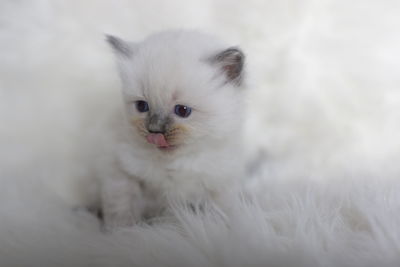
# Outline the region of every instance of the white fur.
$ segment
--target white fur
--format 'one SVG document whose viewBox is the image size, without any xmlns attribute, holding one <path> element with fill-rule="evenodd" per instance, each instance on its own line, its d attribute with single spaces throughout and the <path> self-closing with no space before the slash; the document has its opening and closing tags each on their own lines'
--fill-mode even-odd
<svg viewBox="0 0 400 267">
<path fill-rule="evenodd" d="M 221 62 L 215 62 L 215 56 L 231 47 L 221 43 L 213 37 L 200 32 L 188 31 L 165 31 L 151 36 L 142 42 L 133 44 L 120 39 L 114 48 L 122 81 L 122 91 L 126 115 L 117 112 L 112 119 L 120 122 L 118 127 L 113 127 L 114 134 L 106 144 L 109 149 L 102 153 L 110 156 L 101 161 L 97 170 L 103 181 L 101 188 L 103 209 L 107 225 L 129 225 L 142 220 L 141 216 L 152 210 L 161 210 L 168 207 L 167 201 L 184 201 L 188 203 L 198 203 L 211 198 L 216 199 L 219 194 L 233 189 L 244 175 L 244 161 L 242 157 L 242 118 L 245 112 L 244 101 L 245 88 L 230 81 L 221 67 Z M 140 119 L 146 120 L 152 113 L 172 119 L 172 125 L 181 125 L 187 129 L 187 133 L 180 139 L 176 148 L 168 151 L 162 151 L 154 145 L 147 143 L 146 139 L 130 121 Z M 174 114 L 174 107 L 179 104 L 190 107 L 192 111 L 189 117 L 182 118 Z M 147 102 L 150 108 L 149 112 L 139 112 L 135 105 L 138 100 Z M 116 46 L 121 46 L 130 51 L 128 55 Z"/>
<path fill-rule="evenodd" d="M 371 1 L 319 0 L 217 1 L 157 0 L 135 1 L 74 1 L 0 1 L 0 266 L 217 266 L 398 267 L 400 246 L 400 167 L 400 123 L 399 65 L 400 61 L 398 29 L 400 25 L 398 0 Z M 211 31 L 230 44 L 239 44 L 247 54 L 250 95 L 248 121 L 245 130 L 249 140 L 245 152 L 258 159 L 263 171 L 256 175 L 246 177 L 250 184 L 248 190 L 255 201 L 243 201 L 239 195 L 227 196 L 225 201 L 233 208 L 222 213 L 212 205 L 195 214 L 182 204 L 173 207 L 173 216 L 161 218 L 150 226 L 144 224 L 105 234 L 100 231 L 98 220 L 83 210 L 74 209 L 94 200 L 84 191 L 92 184 L 90 163 L 107 154 L 99 152 L 101 144 L 106 144 L 117 121 L 107 118 L 121 103 L 120 88 L 113 57 L 104 39 L 104 33 L 111 33 L 134 41 L 141 40 L 151 32 L 183 26 Z"/>
</svg>

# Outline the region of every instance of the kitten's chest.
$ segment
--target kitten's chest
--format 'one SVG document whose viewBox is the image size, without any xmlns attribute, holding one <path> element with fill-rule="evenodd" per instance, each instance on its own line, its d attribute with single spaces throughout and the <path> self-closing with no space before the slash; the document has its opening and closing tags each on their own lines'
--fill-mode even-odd
<svg viewBox="0 0 400 267">
<path fill-rule="evenodd" d="M 162 195 L 170 198 L 191 199 L 196 199 L 204 197 L 211 189 L 209 185 L 205 182 L 210 175 L 206 170 L 201 171 L 188 165 L 175 164 L 171 162 L 167 162 L 163 164 L 158 163 L 156 167 L 154 166 L 151 174 L 143 177 L 143 180 L 152 188 L 157 191 Z"/>
<path fill-rule="evenodd" d="M 237 160 L 231 156 L 233 154 L 222 151 L 219 153 L 199 153 L 172 158 L 156 158 L 153 154 L 146 155 L 142 153 L 137 154 L 131 150 L 122 149 L 119 154 L 119 160 L 122 167 L 126 173 L 135 178 L 141 180 L 161 196 L 184 199 L 196 199 L 205 197 L 216 192 L 222 191 L 237 180 L 240 175 L 240 165 Z"/>
<path fill-rule="evenodd" d="M 216 185 L 210 182 L 211 180 L 215 182 L 222 177 L 211 177 L 216 172 L 212 171 L 212 166 L 202 159 L 190 158 L 183 160 L 174 160 L 148 159 L 145 157 L 135 157 L 135 155 L 120 154 L 119 159 L 121 165 L 125 172 L 136 179 L 140 180 L 159 195 L 181 198 L 196 198 L 199 196 L 203 195 L 208 191 L 212 191 Z M 222 176 L 220 172 L 218 176 Z"/>
</svg>

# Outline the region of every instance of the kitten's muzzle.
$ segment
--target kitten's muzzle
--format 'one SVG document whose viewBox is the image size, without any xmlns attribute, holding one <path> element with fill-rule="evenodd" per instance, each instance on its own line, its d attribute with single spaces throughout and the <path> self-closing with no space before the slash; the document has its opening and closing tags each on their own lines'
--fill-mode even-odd
<svg viewBox="0 0 400 267">
<path fill-rule="evenodd" d="M 167 131 L 163 130 L 152 130 L 148 129 L 148 132 L 152 134 L 163 134 Z"/>
<path fill-rule="evenodd" d="M 169 126 L 171 123 L 171 119 L 167 118 L 169 117 L 164 117 L 157 114 L 149 114 L 149 115 L 146 121 L 146 126 L 147 130 L 149 133 L 146 137 L 147 142 L 151 144 L 153 144 L 160 148 L 166 148 L 170 147 L 170 145 L 166 139 L 165 134 L 167 133 Z"/>
<path fill-rule="evenodd" d="M 146 139 L 148 143 L 153 144 L 160 148 L 166 148 L 170 146 L 166 140 L 164 135 L 160 133 L 155 133 L 157 134 L 152 133 L 152 134 L 147 135 Z"/>
<path fill-rule="evenodd" d="M 146 127 L 149 133 L 156 134 L 165 134 L 171 122 L 171 121 L 168 117 L 164 117 L 157 114 L 149 114 L 149 116 L 146 121 Z"/>
<path fill-rule="evenodd" d="M 176 124 L 172 118 L 165 118 L 154 116 L 148 116 L 153 114 L 149 114 L 144 118 L 132 118 L 131 122 L 138 132 L 147 142 L 147 143 L 155 145 L 158 148 L 165 151 L 165 150 L 169 151 L 174 150 L 178 147 L 185 143 L 185 138 L 189 135 L 190 131 L 185 125 L 181 124 Z"/>
</svg>

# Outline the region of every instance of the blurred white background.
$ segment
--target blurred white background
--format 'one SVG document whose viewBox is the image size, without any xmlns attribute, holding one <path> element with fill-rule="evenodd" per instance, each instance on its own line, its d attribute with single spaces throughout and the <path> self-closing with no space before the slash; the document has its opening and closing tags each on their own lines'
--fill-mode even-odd
<svg viewBox="0 0 400 267">
<path fill-rule="evenodd" d="M 247 131 L 249 151 L 256 153 L 262 147 L 265 151 L 269 176 L 275 179 L 298 177 L 308 177 L 321 179 L 370 176 L 390 178 L 399 176 L 400 143 L 399 139 L 400 119 L 400 2 L 396 0 L 358 0 L 354 1 L 336 0 L 293 0 L 199 1 L 171 0 L 121 1 L 101 0 L 96 1 L 38 0 L 1 0 L 0 6 L 0 174 L 5 184 L 21 180 L 25 184 L 40 182 L 68 198 L 74 190 L 71 182 L 76 178 L 88 175 L 84 166 L 75 165 L 79 158 L 89 154 L 81 145 L 93 132 L 109 106 L 119 98 L 119 83 L 111 52 L 104 40 L 104 33 L 111 33 L 132 41 L 139 40 L 156 31 L 173 28 L 199 29 L 216 35 L 229 43 L 241 46 L 247 55 L 248 62 L 249 106 Z"/>
</svg>

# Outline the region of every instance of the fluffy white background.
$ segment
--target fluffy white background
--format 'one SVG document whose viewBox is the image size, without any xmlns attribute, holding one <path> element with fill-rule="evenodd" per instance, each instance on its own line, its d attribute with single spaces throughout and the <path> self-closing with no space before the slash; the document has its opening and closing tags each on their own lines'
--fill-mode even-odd
<svg viewBox="0 0 400 267">
<path fill-rule="evenodd" d="M 312 0 L 184 1 L 133 1 L 1 0 L 0 5 L 0 261 L 1 266 L 315 266 L 400 266 L 400 140 L 400 51 L 400 2 L 393 0 L 377 1 Z M 167 219 L 153 226 L 140 226 L 106 235 L 100 232 L 96 221 L 84 212 L 72 209 L 87 201 L 82 191 L 90 174 L 85 165 L 86 159 L 91 157 L 88 141 L 101 134 L 101 121 L 108 108 L 119 101 L 119 83 L 111 53 L 104 41 L 103 33 L 112 33 L 133 40 L 140 40 L 152 32 L 169 28 L 196 28 L 210 32 L 233 44 L 239 44 L 247 52 L 249 81 L 248 153 L 263 158 L 262 170 L 249 179 L 250 183 L 248 190 L 255 198 L 254 202 L 242 202 L 235 196 L 230 199 L 232 208 L 229 214 L 222 214 L 212 208 L 204 215 L 194 215 L 180 208 L 176 209 L 176 218 Z"/>
</svg>

